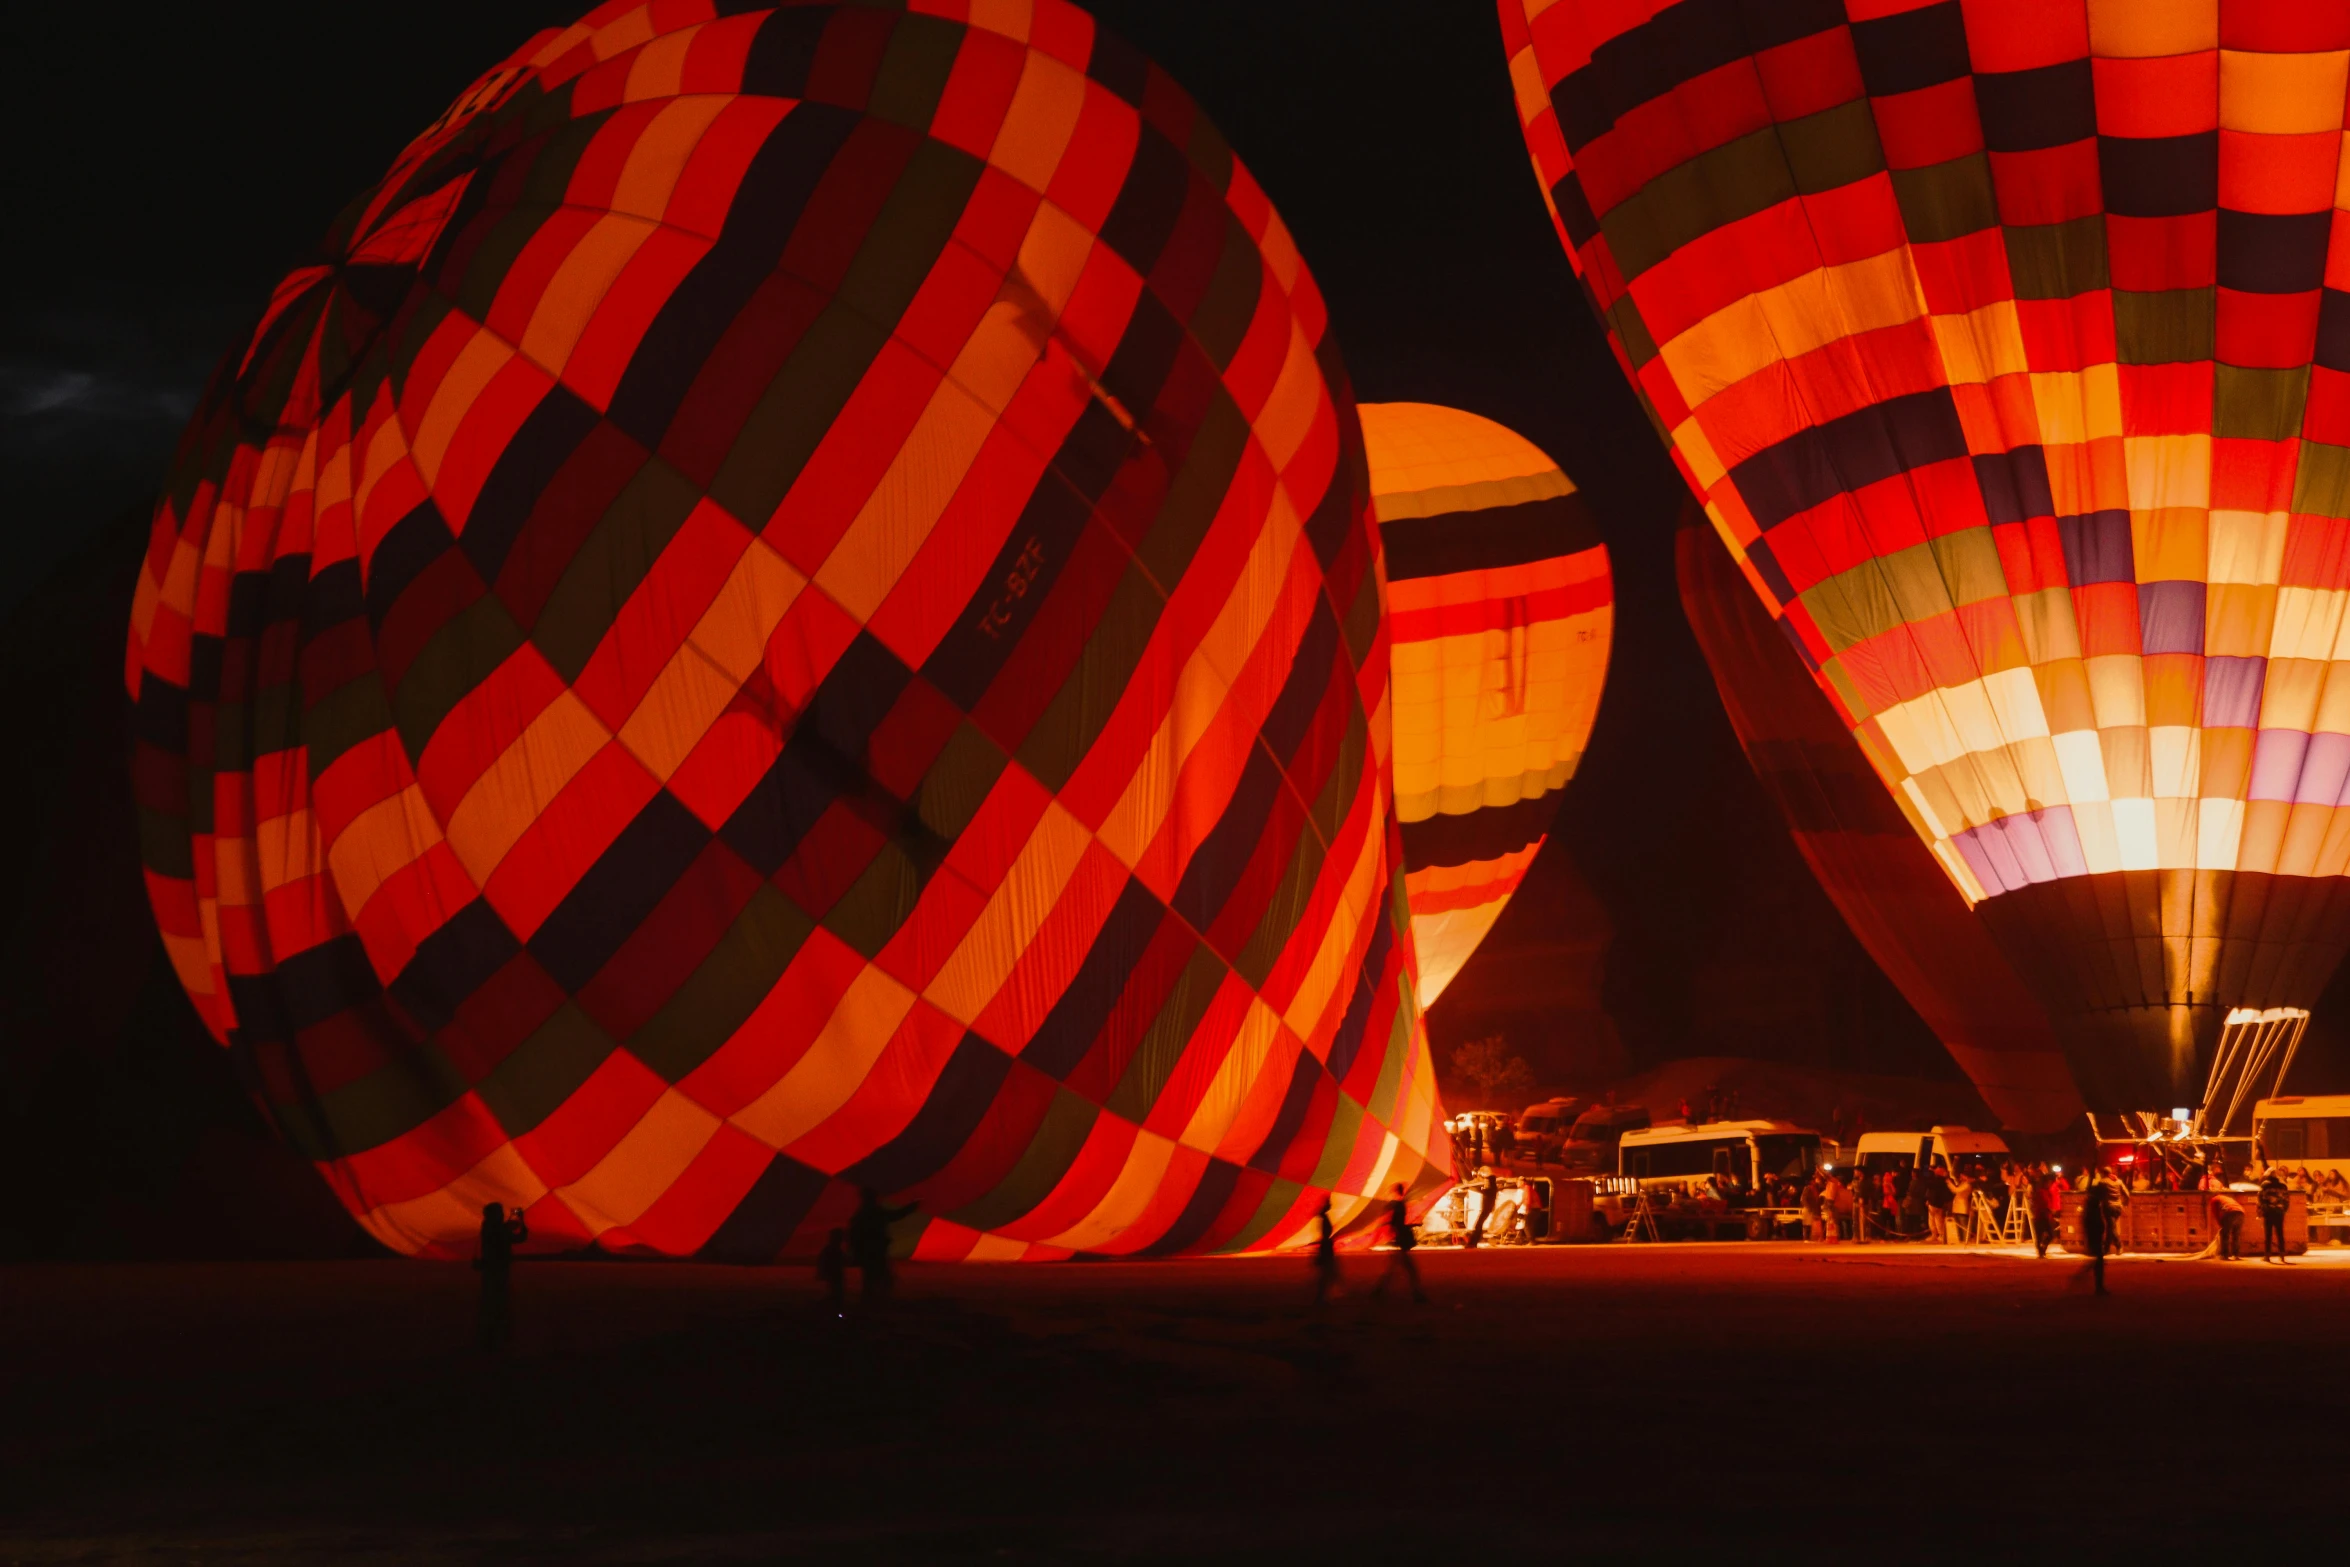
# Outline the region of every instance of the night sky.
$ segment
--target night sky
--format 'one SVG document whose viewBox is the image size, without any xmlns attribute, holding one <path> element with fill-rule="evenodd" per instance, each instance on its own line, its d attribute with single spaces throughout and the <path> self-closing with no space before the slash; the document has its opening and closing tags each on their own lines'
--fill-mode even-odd
<svg viewBox="0 0 2350 1567">
<path fill-rule="evenodd" d="M 1683 490 L 1623 383 L 1561 253 L 1519 140 L 1498 28 L 1490 6 L 1461 0 L 1096 0 L 1089 8 L 1168 68 L 1201 101 L 1280 208 L 1322 286 L 1360 399 L 1448 402 L 1503 421 L 1545 447 L 1593 498 L 1615 560 L 1618 615 L 1611 681 L 1585 762 L 1529 884 L 1431 1019 L 1439 1043 L 1497 1029 L 1551 1073 L 1715 1053 L 1949 1078 L 1955 1070 L 1821 895 L 1746 768 L 1677 603 L 1671 537 Z M 395 16 L 338 5 L 251 3 L 221 8 L 20 7 L 4 27 L 20 65 L 3 108 L 16 157 L 7 175 L 17 271 L 0 328 L 0 458 L 11 571 L 0 583 L 0 611 L 18 603 L 55 560 L 146 496 L 213 361 L 237 343 L 271 285 L 344 204 L 470 80 L 541 27 L 571 21 L 576 4 L 403 5 Z"/>
</svg>

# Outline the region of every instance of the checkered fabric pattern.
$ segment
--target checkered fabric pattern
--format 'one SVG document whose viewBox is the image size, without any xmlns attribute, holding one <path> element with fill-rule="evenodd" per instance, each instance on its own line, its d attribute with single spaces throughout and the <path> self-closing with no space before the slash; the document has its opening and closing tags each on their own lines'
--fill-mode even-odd
<svg viewBox="0 0 2350 1567">
<path fill-rule="evenodd" d="M 128 664 L 144 859 L 157 920 L 186 989 L 281 1127 L 375 1235 L 405 1253 L 466 1255 L 484 1202 L 527 1208 L 535 1245 L 756 1261 L 809 1250 L 865 1185 L 923 1205 L 915 1256 L 975 1259 L 1262 1249 L 1299 1237 L 1326 1192 L 1350 1221 L 1393 1183 L 1424 1189 L 1444 1165 L 1389 801 L 1384 610 L 1357 423 L 1314 284 L 1266 197 L 1175 83 L 1064 0 L 736 6 L 664 0 L 609 4 L 488 72 L 343 215 L 212 385 L 176 458 L 137 595 Z"/>
<path fill-rule="evenodd" d="M 2190 1063 L 2228 1005 L 2308 1004 L 2350 938 L 2350 647 L 2342 642 L 2350 564 L 2350 246 L 2339 253 L 2350 7 L 2205 0 L 1501 0 L 1512 81 L 1534 164 L 1569 254 L 1680 470 L 1945 872 L 2073 1016 L 2132 1032 L 2158 1064 L 2086 1086 L 2093 1102 L 2202 1087 Z"/>
<path fill-rule="evenodd" d="M 1499 916 L 1543 842 L 1560 794 L 1581 759 L 1605 682 L 1614 608 L 1607 553 L 1588 507 L 1571 482 L 1534 444 L 1494 421 L 1436 404 L 1360 404 L 1374 510 L 1382 533 L 1389 591 L 1395 786 L 1423 1005 L 1437 1000 Z"/>
</svg>

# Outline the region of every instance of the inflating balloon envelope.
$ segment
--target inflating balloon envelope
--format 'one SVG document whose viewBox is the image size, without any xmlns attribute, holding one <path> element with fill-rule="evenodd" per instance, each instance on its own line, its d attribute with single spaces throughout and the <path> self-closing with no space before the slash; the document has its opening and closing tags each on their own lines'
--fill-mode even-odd
<svg viewBox="0 0 2350 1567">
<path fill-rule="evenodd" d="M 482 1203 L 523 1205 L 540 1244 L 758 1260 L 812 1247 L 866 1184 L 923 1204 L 916 1254 L 952 1258 L 1247 1249 L 1296 1239 L 1327 1192 L 1350 1221 L 1396 1183 L 1425 1187 L 1444 1163 L 1387 792 L 1383 621 L 1359 430 L 1315 286 L 1266 196 L 1173 81 L 1066 3 L 717 6 L 608 6 L 524 46 L 415 142 L 277 291 L 248 348 L 222 367 L 178 452 L 139 588 L 128 665 L 147 886 L 181 981 L 275 1119 L 373 1233 L 401 1250 L 466 1255 Z"/>
<path fill-rule="evenodd" d="M 2229 1009 L 2309 1006 L 2350 942 L 2350 689 L 2341 641 L 2350 559 L 2350 242 L 2337 241 L 2350 18 L 2337 7 L 2011 0 L 1932 4 L 1622 5 L 1502 0 L 1511 74 L 1533 161 L 1563 238 L 1628 375 L 1754 589 L 1780 620 L 1909 822 L 2050 1008 L 2091 1108 L 2132 1110 L 2197 1103 Z"/>
<path fill-rule="evenodd" d="M 1491 420 L 1436 404 L 1394 403 L 1360 405 L 1373 505 L 1381 529 L 1388 585 L 1396 793 L 1423 1006 L 1438 999 L 1497 919 L 1541 848 L 1562 792 L 1580 761 L 1605 686 L 1614 601 L 1607 552 L 1590 511 L 1570 480 L 1531 442 Z"/>
</svg>

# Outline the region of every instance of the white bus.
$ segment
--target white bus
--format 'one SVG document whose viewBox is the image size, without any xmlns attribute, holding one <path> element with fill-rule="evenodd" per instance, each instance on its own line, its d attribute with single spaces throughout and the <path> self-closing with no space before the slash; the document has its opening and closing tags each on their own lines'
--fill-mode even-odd
<svg viewBox="0 0 2350 1567">
<path fill-rule="evenodd" d="M 1751 1191 L 1766 1178 L 1786 1177 L 1803 1183 L 1821 1162 L 1821 1135 L 1786 1122 L 1747 1120 L 1653 1127 L 1624 1133 L 1618 1144 L 1618 1174 L 1644 1187 L 1721 1175 Z"/>
<path fill-rule="evenodd" d="M 2264 1161 L 2350 1176 L 2350 1095 L 2286 1096 L 2258 1101 L 2254 1109 L 2253 1135 L 2258 1157 Z"/>
<path fill-rule="evenodd" d="M 1637 1194 L 1646 1194 L 1660 1238 L 1717 1238 L 1732 1234 L 1759 1241 L 1801 1226 L 1795 1196 L 1823 1160 L 1821 1135 L 1784 1121 L 1742 1120 L 1659 1126 L 1625 1132 L 1618 1145 L 1618 1177 L 1601 1200 L 1601 1211 L 1612 1229 L 1636 1221 Z M 1765 1187 L 1771 1180 L 1781 1183 L 1776 1194 Z"/>
</svg>

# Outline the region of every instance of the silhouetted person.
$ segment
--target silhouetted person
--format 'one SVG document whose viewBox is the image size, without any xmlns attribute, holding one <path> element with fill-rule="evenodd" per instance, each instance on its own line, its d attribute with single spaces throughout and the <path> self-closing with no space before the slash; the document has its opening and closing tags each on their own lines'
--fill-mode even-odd
<svg viewBox="0 0 2350 1567">
<path fill-rule="evenodd" d="M 2108 1294 L 2105 1283 L 2105 1260 L 2114 1240 L 2119 1218 L 2120 1197 L 2118 1180 L 2107 1170 L 2098 1168 L 2084 1184 L 2081 1224 L 2084 1247 L 2089 1259 L 2088 1267 L 2094 1282 L 2094 1292 L 2101 1296 Z"/>
<path fill-rule="evenodd" d="M 478 1257 L 474 1266 L 481 1275 L 478 1315 L 479 1346 L 486 1352 L 502 1353 L 510 1347 L 512 1332 L 511 1290 L 510 1279 L 515 1247 L 528 1239 L 527 1223 L 521 1209 L 508 1210 L 498 1203 L 483 1206 Z"/>
<path fill-rule="evenodd" d="M 828 1303 L 837 1318 L 845 1315 L 846 1295 L 846 1279 L 849 1263 L 846 1229 L 835 1228 L 830 1231 L 827 1239 L 816 1260 L 816 1275 L 826 1289 Z"/>
<path fill-rule="evenodd" d="M 2291 1192 L 2272 1164 L 2264 1176 L 2258 1191 L 2258 1206 L 2263 1225 L 2263 1262 L 2273 1260 L 2281 1264 L 2287 1261 L 2285 1227 Z"/>
<path fill-rule="evenodd" d="M 860 1187 L 860 1202 L 848 1228 L 848 1250 L 861 1275 L 860 1306 L 871 1308 L 881 1303 L 889 1295 L 893 1281 L 891 1262 L 891 1225 L 917 1211 L 914 1203 L 895 1208 L 884 1206 L 874 1188 Z"/>
<path fill-rule="evenodd" d="M 2029 1177 L 2028 1198 L 2032 1238 L 2038 1258 L 2045 1259 L 2060 1216 L 2061 1193 L 2046 1165 L 2043 1161 L 2034 1167 Z"/>
<path fill-rule="evenodd" d="M 1415 1301 L 1425 1303 L 1426 1296 L 1411 1253 L 1418 1240 L 1407 1214 L 1406 1187 L 1400 1182 L 1394 1186 L 1387 1218 L 1393 1248 L 1388 1267 L 1374 1287 L 1374 1298 L 1383 1298 L 1386 1286 L 1399 1270 L 1406 1277 Z"/>
<path fill-rule="evenodd" d="M 1329 1198 L 1325 1197 L 1317 1209 L 1318 1228 L 1313 1261 L 1315 1280 L 1315 1303 L 1317 1307 L 1324 1306 L 1333 1294 L 1344 1295 Z"/>
</svg>

